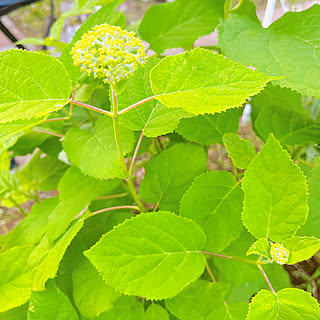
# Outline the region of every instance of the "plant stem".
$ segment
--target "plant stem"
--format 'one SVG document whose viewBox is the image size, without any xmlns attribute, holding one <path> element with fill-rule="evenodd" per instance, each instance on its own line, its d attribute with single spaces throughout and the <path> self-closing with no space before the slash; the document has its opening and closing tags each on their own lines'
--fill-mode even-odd
<svg viewBox="0 0 320 320">
<path fill-rule="evenodd" d="M 118 106 L 117 97 L 113 88 L 111 88 L 112 94 L 112 108 L 113 112 L 112 113 L 114 132 L 115 139 L 118 152 L 122 170 L 127 182 L 128 190 L 131 195 L 138 206 L 141 212 L 145 212 L 146 210 L 143 204 L 138 195 L 131 178 L 128 171 L 124 156 L 121 140 L 120 136 L 119 123 L 119 119 Z"/>
<path fill-rule="evenodd" d="M 19 210 L 21 214 L 25 217 L 27 216 L 27 212 L 11 197 L 9 198 L 8 198 Z"/>
<path fill-rule="evenodd" d="M 252 264 L 256 265 L 260 264 L 259 261 L 246 259 L 244 258 L 233 256 L 231 256 L 220 254 L 204 251 L 198 251 L 201 253 L 217 257 L 224 258 L 237 261 L 243 262 L 248 264 Z"/>
<path fill-rule="evenodd" d="M 213 282 L 216 282 L 216 280 L 208 264 L 208 261 L 206 261 L 206 269 Z"/>
<path fill-rule="evenodd" d="M 108 111 L 92 106 L 81 102 L 76 102 L 78 101 L 71 100 L 70 103 L 72 103 L 72 104 L 80 106 L 87 109 L 95 111 L 102 114 L 107 115 L 111 117 L 112 117 L 112 113 Z"/>
<path fill-rule="evenodd" d="M 140 211 L 139 207 L 130 205 L 123 205 L 125 206 L 121 206 L 111 207 L 107 208 L 96 211 L 91 214 L 92 215 L 98 214 L 104 212 L 116 210 L 125 209 L 130 209 Z"/>
<path fill-rule="evenodd" d="M 141 144 L 142 142 L 144 130 L 143 129 L 140 136 L 135 150 L 134 153 L 130 166 L 129 171 L 129 176 L 131 177 L 132 175 L 134 164 L 137 157 L 138 152 Z"/>
<path fill-rule="evenodd" d="M 62 138 L 65 136 L 62 134 L 60 134 L 48 131 L 43 130 L 39 130 L 33 129 L 34 132 L 42 133 L 58 137 Z"/>
<path fill-rule="evenodd" d="M 276 294 L 276 293 L 271 284 L 271 283 L 268 278 L 261 265 L 257 263 L 257 266 L 258 268 L 261 272 L 269 287 L 271 291 L 275 294 Z"/>
<path fill-rule="evenodd" d="M 128 192 L 124 192 L 124 193 L 112 195 L 102 196 L 95 199 L 97 200 L 108 199 L 112 199 L 117 198 L 124 197 L 128 195 Z"/>
<path fill-rule="evenodd" d="M 230 10 L 230 0 L 225 0 L 224 7 L 224 19 L 225 21 L 228 17 Z"/>
<path fill-rule="evenodd" d="M 119 115 L 121 115 L 141 105 L 144 103 L 145 103 L 152 100 L 153 98 L 154 100 L 154 96 L 150 96 L 152 97 L 149 97 L 138 102 L 124 109 L 119 112 Z"/>
<path fill-rule="evenodd" d="M 243 0 L 239 0 L 238 4 L 230 10 L 231 13 L 235 13 L 242 5 L 243 4 Z"/>
<path fill-rule="evenodd" d="M 297 158 L 297 161 L 303 164 L 312 168 L 313 168 L 316 166 L 304 160 L 299 158 L 298 160 Z"/>
</svg>

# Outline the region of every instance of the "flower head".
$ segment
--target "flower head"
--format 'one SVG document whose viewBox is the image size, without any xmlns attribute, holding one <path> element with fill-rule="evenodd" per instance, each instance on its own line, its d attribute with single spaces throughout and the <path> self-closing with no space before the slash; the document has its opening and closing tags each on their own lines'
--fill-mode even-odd
<svg viewBox="0 0 320 320">
<path fill-rule="evenodd" d="M 271 243 L 271 246 L 270 253 L 273 260 L 274 261 L 280 264 L 284 264 L 288 262 L 290 253 L 290 251 L 281 244 L 279 243 Z"/>
<path fill-rule="evenodd" d="M 84 34 L 80 40 L 76 42 L 71 52 L 75 66 L 81 65 L 81 71 L 86 71 L 89 75 L 93 74 L 94 78 L 102 79 L 105 83 L 115 84 L 121 80 L 126 78 L 138 68 L 138 66 L 144 64 L 147 58 L 141 40 L 135 37 L 135 33 L 124 30 L 119 27 L 106 24 L 102 24 L 94 27 L 92 30 Z"/>
</svg>

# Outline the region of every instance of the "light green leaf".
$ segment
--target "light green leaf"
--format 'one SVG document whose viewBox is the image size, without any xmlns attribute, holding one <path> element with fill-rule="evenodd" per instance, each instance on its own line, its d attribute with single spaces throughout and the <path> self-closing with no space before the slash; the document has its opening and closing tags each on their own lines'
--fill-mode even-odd
<svg viewBox="0 0 320 320">
<path fill-rule="evenodd" d="M 212 312 L 206 320 L 218 320 L 216 319 L 223 320 L 244 320 L 246 316 L 248 309 L 248 303 L 245 301 L 241 302 L 231 304 L 225 303 L 219 308 L 213 311 Z"/>
<path fill-rule="evenodd" d="M 245 173 L 242 185 L 245 193 L 245 198 L 242 216 L 243 222 L 248 229 L 257 239 L 266 238 L 276 242 L 280 242 L 294 235 L 301 225 L 305 223 L 308 214 L 307 197 L 307 189 L 306 180 L 299 168 L 293 163 L 288 153 L 280 145 L 271 133 L 268 140 L 261 150 L 252 161 Z"/>
<path fill-rule="evenodd" d="M 274 294 L 270 291 L 262 290 L 253 298 L 249 306 L 249 310 L 246 320 L 276 320 L 280 319 L 287 320 L 298 320 L 302 319 L 315 320 L 320 318 L 320 310 L 317 301 L 312 297 L 310 293 L 294 288 L 287 288 L 289 289 L 284 289 Z"/>
<path fill-rule="evenodd" d="M 33 205 L 31 210 L 29 214 L 13 229 L 4 237 L 4 242 L 1 249 L 8 249 L 17 246 L 37 244 L 41 239 L 46 230 L 49 221 L 48 217 L 57 205 L 58 203 L 58 197 L 53 198 L 49 198 L 44 200 L 40 203 Z"/>
<path fill-rule="evenodd" d="M 139 192 L 142 199 L 147 202 L 159 204 L 159 208 L 163 210 L 170 210 L 177 213 L 179 212 L 179 205 L 181 198 L 188 188 L 188 187 L 196 176 L 206 171 L 206 154 L 201 146 L 192 144 L 177 144 L 166 150 L 165 150 L 155 157 L 149 160 L 145 167 L 145 176 L 140 186 Z"/>
<path fill-rule="evenodd" d="M 158 304 L 151 304 L 148 308 L 145 314 L 144 320 L 169 320 L 169 315 L 167 311 L 162 307 Z"/>
<path fill-rule="evenodd" d="M 318 31 L 320 27 L 320 5 L 314 5 L 313 7 L 301 12 L 289 12 L 272 24 L 269 28 L 265 29 L 248 18 L 244 16 L 233 15 L 227 20 L 222 23 L 219 28 L 219 40 L 218 45 L 228 57 L 240 63 L 256 67 L 259 71 L 271 76 L 285 76 L 280 80 L 276 82 L 283 87 L 289 87 L 295 89 L 303 95 L 320 97 L 320 84 L 319 71 L 320 63 L 317 56 L 319 48 Z"/>
<path fill-rule="evenodd" d="M 0 316 L 2 320 L 25 320 L 27 319 L 28 305 L 27 303 L 23 305 L 22 306 L 11 309 L 3 313 L 0 313 Z"/>
<path fill-rule="evenodd" d="M 155 213 L 144 213 L 124 222 L 102 237 L 99 242 L 90 249 L 84 253 L 97 269 L 107 283 L 120 292 L 130 295 L 144 296 L 148 299 L 163 299 L 175 296 L 185 287 L 200 276 L 204 270 L 206 258 L 199 251 L 205 246 L 205 235 L 199 226 L 191 220 L 177 216 L 168 212 L 157 212 Z M 131 246 L 134 240 L 135 245 Z"/>
<path fill-rule="evenodd" d="M 289 238 L 284 241 L 282 243 L 284 247 L 290 251 L 289 258 L 288 262 L 285 264 L 293 264 L 306 260 L 310 258 L 319 250 L 320 246 L 320 240 L 314 237 L 298 237 L 294 236 L 296 237 Z"/>
<path fill-rule="evenodd" d="M 114 131 L 111 118 L 104 116 L 98 119 L 95 125 L 93 134 L 91 131 L 74 128 L 68 131 L 63 142 L 63 146 L 71 163 L 78 167 L 85 174 L 100 179 L 107 179 L 115 177 L 125 178 L 121 168 L 120 160 L 114 135 Z M 124 153 L 127 154 L 132 150 L 135 140 L 134 133 L 125 127 L 120 126 L 120 134 Z"/>
<path fill-rule="evenodd" d="M 70 79 L 61 63 L 55 58 L 51 56 L 39 53 L 22 50 L 12 50 L 0 52 L 0 67 L 2 71 L 0 77 L 0 123 L 5 123 L 20 119 L 30 119 L 39 118 L 51 112 L 61 109 L 68 101 L 71 90 L 71 86 Z"/>
<path fill-rule="evenodd" d="M 252 245 L 247 252 L 247 255 L 254 254 L 261 255 L 267 258 L 271 261 L 272 261 L 272 258 L 270 252 L 271 249 L 269 241 L 266 239 L 260 239 L 253 243 Z"/>
<path fill-rule="evenodd" d="M 227 284 L 219 283 L 215 283 L 203 280 L 197 280 L 189 286 L 183 290 L 180 294 L 173 298 L 166 300 L 165 304 L 167 309 L 174 315 L 180 319 L 187 320 L 198 320 L 207 319 L 207 318 L 213 310 L 221 307 L 223 303 L 224 297 L 228 291 L 229 287 Z"/>
<path fill-rule="evenodd" d="M 200 2 L 197 0 L 176 0 L 175 2 L 158 5 L 152 5 L 144 16 L 139 28 L 139 33 L 142 39 L 150 43 L 150 48 L 159 54 L 170 48 L 176 48 L 181 47 L 185 49 L 192 47 L 193 43 L 201 36 L 206 35 L 214 31 L 218 23 L 219 18 L 223 17 L 223 6 L 224 2 L 221 0 L 203 0 Z"/>
<path fill-rule="evenodd" d="M 172 132 L 177 126 L 181 118 L 193 116 L 179 108 L 168 108 L 156 100 L 152 100 L 125 113 L 119 118 L 121 123 L 128 128 L 135 131 L 144 130 L 144 135 L 151 137 L 155 137 Z M 138 69 L 128 80 L 126 88 L 118 97 L 119 106 L 119 110 L 125 109 L 125 108 L 146 98 L 154 95 L 150 83 L 150 71 L 161 59 L 157 57 L 153 57 L 141 68 Z"/>
<path fill-rule="evenodd" d="M 48 240 L 52 243 L 65 231 L 76 216 L 84 210 L 90 203 L 93 200 L 99 196 L 109 192 L 119 185 L 119 180 L 114 180 L 102 181 L 85 175 L 78 169 L 74 167 L 70 167 L 66 172 L 60 181 L 58 188 L 60 192 L 59 199 L 60 201 L 58 205 L 49 216 L 50 222 L 48 226 L 47 233 Z"/>
<path fill-rule="evenodd" d="M 120 294 L 115 291 L 114 289 L 107 285 L 97 271 L 87 259 L 83 259 L 81 263 L 76 265 L 72 275 L 73 285 L 73 298 L 75 305 L 82 315 L 91 319 L 98 316 L 103 312 L 107 311 L 113 308 L 115 301 L 119 298 Z"/>
<path fill-rule="evenodd" d="M 223 142 L 228 153 L 228 155 L 232 160 L 233 164 L 238 168 L 242 169 L 246 169 L 256 153 L 253 143 L 249 140 L 242 139 L 236 134 L 228 133 L 223 136 Z"/>
<path fill-rule="evenodd" d="M 33 292 L 31 296 L 29 305 L 28 314 L 28 320 L 44 320 L 42 319 L 51 320 L 78 320 L 79 318 L 76 311 L 69 300 L 59 288 L 55 285 L 54 281 L 50 281 L 47 285 L 47 289 L 42 292 Z"/>
<path fill-rule="evenodd" d="M 188 119 L 181 120 L 179 125 L 176 131 L 186 139 L 203 144 L 208 145 L 217 143 L 222 144 L 222 138 L 225 133 L 234 132 L 234 133 L 238 131 L 239 123 L 239 115 L 238 110 L 234 109 L 230 109 L 225 112 L 218 113 L 213 115 L 209 114 L 201 115 Z"/>
<path fill-rule="evenodd" d="M 109 311 L 105 312 L 98 317 L 93 320 L 111 320 L 109 319 L 116 320 L 145 320 L 144 317 L 144 309 L 142 305 L 142 304 L 137 301 L 136 302 L 136 297 L 122 296 L 115 302 L 115 304 L 114 308 Z"/>
<path fill-rule="evenodd" d="M 181 215 L 195 220 L 206 233 L 207 239 L 205 250 L 213 252 L 219 252 L 226 248 L 231 242 L 238 237 L 243 229 L 241 221 L 241 214 L 243 198 L 243 193 L 237 181 L 231 173 L 223 171 L 214 171 L 205 173 L 196 178 L 190 188 L 183 197 L 181 204 Z"/>
<path fill-rule="evenodd" d="M 38 250 L 36 250 L 30 258 L 29 263 L 32 267 L 33 266 L 37 265 L 33 270 L 32 285 L 32 291 L 41 291 L 45 290 L 45 285 L 48 279 L 55 278 L 61 261 L 67 248 L 70 244 L 72 240 L 83 226 L 83 220 L 78 220 L 69 229 L 53 246 L 50 246 L 48 241 L 46 237 L 42 238 L 42 240 L 38 246 Z M 41 260 L 38 265 L 37 261 L 42 255 Z"/>
<path fill-rule="evenodd" d="M 175 108 L 179 107 L 190 113 L 197 114 L 211 113 L 212 114 L 232 108 L 241 106 L 249 97 L 256 94 L 263 89 L 267 82 L 277 78 L 268 76 L 231 61 L 223 56 L 206 49 L 196 48 L 196 49 L 174 56 L 169 56 L 161 60 L 152 70 L 150 76 L 152 89 L 156 98 L 166 106 Z"/>
<path fill-rule="evenodd" d="M 320 237 L 320 162 L 318 162 L 316 166 L 313 168 L 312 173 L 309 184 L 309 213 L 306 224 L 302 226 L 300 230 L 298 230 L 298 235 L 306 235 L 311 236 Z"/>
<path fill-rule="evenodd" d="M 19 306 L 27 302 L 31 294 L 31 270 L 28 268 L 27 261 L 34 247 L 32 246 L 23 246 L 10 249 L 0 254 L 0 312 L 3 312 Z"/>
<path fill-rule="evenodd" d="M 61 54 L 61 60 L 65 66 L 72 80 L 73 84 L 77 83 L 80 76 L 80 66 L 74 66 L 72 57 L 70 53 L 75 43 L 88 31 L 98 25 L 105 23 L 111 23 L 112 20 L 117 8 L 119 0 L 115 0 L 104 6 L 99 10 L 88 18 L 85 23 L 82 24 L 73 37 L 71 42 L 64 49 Z"/>
</svg>

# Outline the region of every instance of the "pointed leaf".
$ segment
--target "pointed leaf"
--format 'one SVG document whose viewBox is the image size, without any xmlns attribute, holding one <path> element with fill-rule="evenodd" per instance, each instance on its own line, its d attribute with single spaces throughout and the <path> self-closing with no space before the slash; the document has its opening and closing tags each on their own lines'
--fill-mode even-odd
<svg viewBox="0 0 320 320">
<path fill-rule="evenodd" d="M 39 118 L 51 112 L 61 109 L 68 101 L 71 90 L 71 86 L 70 79 L 63 65 L 55 58 L 51 56 L 39 53 L 22 50 L 9 50 L 0 53 L 0 67 L 2 71 L 0 78 L 0 123 L 4 123 L 20 119 L 28 119 Z"/>
<path fill-rule="evenodd" d="M 196 0 L 176 0 L 175 2 L 158 5 L 152 5 L 144 16 L 139 28 L 139 33 L 142 39 L 150 43 L 150 48 L 159 54 L 170 48 L 176 48 L 181 47 L 186 49 L 192 46 L 195 41 L 201 36 L 206 35 L 213 32 L 218 23 L 219 18 L 223 17 L 224 7 L 223 8 L 224 1 L 220 0 L 203 0 L 200 2 Z"/>
<path fill-rule="evenodd" d="M 181 210 L 180 214 L 196 221 L 205 232 L 207 237 L 207 242 L 205 248 L 206 251 L 219 252 L 226 248 L 230 242 L 238 237 L 243 229 L 241 221 L 241 214 L 243 198 L 243 192 L 239 186 L 239 184 L 231 173 L 222 171 L 216 171 L 214 172 L 208 172 L 196 178 L 190 188 L 183 197 L 181 205 Z"/>
<path fill-rule="evenodd" d="M 168 212 L 158 212 L 156 213 L 144 213 L 124 222 L 102 237 L 99 242 L 90 249 L 84 253 L 98 270 L 108 284 L 120 292 L 132 295 L 144 296 L 149 299 L 163 299 L 175 296 L 185 287 L 200 276 L 204 269 L 205 263 L 205 257 L 199 252 L 205 245 L 205 235 L 199 226 L 191 220 L 177 216 Z M 134 240 L 135 245 L 131 246 Z"/>
<path fill-rule="evenodd" d="M 144 320 L 169 320 L 169 315 L 167 311 L 158 304 L 151 304 L 148 308 L 145 314 Z"/>
<path fill-rule="evenodd" d="M 307 199 L 307 189 L 306 180 L 300 170 L 292 161 L 289 155 L 280 145 L 273 135 L 270 135 L 269 139 L 250 164 L 245 174 L 243 181 L 243 187 L 245 194 L 244 206 L 242 215 L 243 223 L 248 229 L 257 239 L 266 238 L 276 242 L 280 242 L 294 235 L 301 225 L 305 223 L 308 212 Z"/>
<path fill-rule="evenodd" d="M 177 213 L 179 212 L 179 206 L 181 198 L 188 188 L 188 187 L 196 176 L 206 171 L 206 155 L 202 147 L 194 144 L 177 144 L 166 150 L 165 150 L 155 157 L 149 160 L 145 167 L 145 176 L 140 186 L 140 195 L 143 200 L 150 203 L 158 203 L 161 210 L 170 210 Z"/>
<path fill-rule="evenodd" d="M 261 255 L 267 258 L 271 261 L 272 261 L 272 258 L 270 252 L 271 249 L 269 241 L 266 239 L 260 239 L 253 243 L 252 245 L 247 252 L 247 255 L 254 254 Z"/>
<path fill-rule="evenodd" d="M 84 130 L 75 128 L 69 130 L 64 139 L 63 146 L 70 161 L 81 170 L 85 174 L 100 179 L 107 179 L 115 177 L 124 178 L 124 175 L 122 171 L 118 152 L 114 135 L 114 131 L 112 123 L 112 119 L 107 116 L 103 116 L 98 119 L 95 125 L 94 133 L 88 130 Z M 133 132 L 126 128 L 120 126 L 120 134 L 123 147 L 123 152 L 126 154 L 132 150 L 135 140 Z"/>
<path fill-rule="evenodd" d="M 186 111 L 194 114 L 215 113 L 227 110 L 228 109 L 241 106 L 249 97 L 256 94 L 263 89 L 266 83 L 276 78 L 269 77 L 263 74 L 231 61 L 223 56 L 206 49 L 196 48 L 196 49 L 174 56 L 169 56 L 161 60 L 152 70 L 150 76 L 152 88 L 156 98 L 166 106 L 175 108 L 179 107 Z"/>
</svg>

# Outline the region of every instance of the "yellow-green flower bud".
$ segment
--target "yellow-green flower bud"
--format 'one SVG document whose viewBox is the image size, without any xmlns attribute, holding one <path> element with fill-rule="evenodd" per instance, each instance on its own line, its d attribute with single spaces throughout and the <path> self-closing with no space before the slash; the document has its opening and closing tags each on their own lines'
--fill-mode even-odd
<svg viewBox="0 0 320 320">
<path fill-rule="evenodd" d="M 288 262 L 290 253 L 290 251 L 281 244 L 279 243 L 271 243 L 271 246 L 270 253 L 273 260 L 274 261 L 280 264 L 284 264 Z"/>
<path fill-rule="evenodd" d="M 94 29 L 84 34 L 80 40 L 76 42 L 71 52 L 74 61 L 74 65 L 81 66 L 81 71 L 86 71 L 89 75 L 93 74 L 94 78 L 102 79 L 105 83 L 109 83 L 113 85 L 126 78 L 135 71 L 138 67 L 146 62 L 147 58 L 143 45 L 140 39 L 136 38 L 134 32 L 130 32 L 123 30 L 119 27 L 106 24 L 102 24 L 94 27 Z"/>
</svg>

